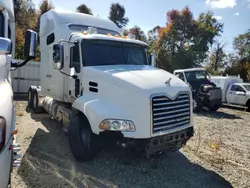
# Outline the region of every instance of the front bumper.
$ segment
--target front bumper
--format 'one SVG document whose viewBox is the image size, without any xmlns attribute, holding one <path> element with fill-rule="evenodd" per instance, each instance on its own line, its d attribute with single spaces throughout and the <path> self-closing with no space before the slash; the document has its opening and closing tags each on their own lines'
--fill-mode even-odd
<svg viewBox="0 0 250 188">
<path fill-rule="evenodd" d="M 9 177 L 11 169 L 10 165 L 11 155 L 11 151 L 9 149 L 9 145 L 6 145 L 0 153 L 0 167 L 1 171 L 0 180 L 0 187 L 2 188 L 3 186 L 3 188 L 8 186 Z"/>
<path fill-rule="evenodd" d="M 210 99 L 209 102 L 209 106 L 221 106 L 222 104 L 222 100 L 220 99 Z"/>
<path fill-rule="evenodd" d="M 124 138 L 124 142 L 125 142 L 127 147 L 132 148 L 138 151 L 144 151 L 147 159 L 159 153 L 166 151 L 174 151 L 178 150 L 184 145 L 185 145 L 188 140 L 193 136 L 194 132 L 194 131 L 193 127 L 189 127 L 189 128 L 175 132 L 168 134 L 150 138 L 146 139 L 132 139 Z"/>
</svg>

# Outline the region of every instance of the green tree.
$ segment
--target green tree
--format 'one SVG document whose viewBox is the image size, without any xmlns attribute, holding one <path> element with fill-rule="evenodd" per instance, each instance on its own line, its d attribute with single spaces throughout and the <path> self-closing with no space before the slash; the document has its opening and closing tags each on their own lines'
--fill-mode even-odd
<svg viewBox="0 0 250 188">
<path fill-rule="evenodd" d="M 115 23 L 119 28 L 122 28 L 126 26 L 129 21 L 130 20 L 126 17 L 125 16 L 126 11 L 125 10 L 124 6 L 123 6 L 118 3 L 112 3 L 110 9 L 109 15 L 109 19 Z"/>
<path fill-rule="evenodd" d="M 39 32 L 40 28 L 40 19 L 42 15 L 50 10 L 55 8 L 53 4 L 47 0 L 44 0 L 40 2 L 39 8 L 38 12 L 37 21 L 36 31 Z"/>
<path fill-rule="evenodd" d="M 76 9 L 77 12 L 86 14 L 93 15 L 92 10 L 84 4 L 80 4 L 82 5 L 79 5 Z"/>
<path fill-rule="evenodd" d="M 240 74 L 241 78 L 245 81 L 250 81 L 250 29 L 245 32 L 246 33 L 241 34 L 234 38 L 233 45 L 236 53 L 234 56 L 233 60 L 234 60 L 232 64 L 231 62 L 227 68 L 226 67 L 225 73 L 230 74 Z"/>
<path fill-rule="evenodd" d="M 237 52 L 240 57 L 243 58 L 249 58 L 250 56 L 250 29 L 245 32 L 246 33 L 241 34 L 236 37 L 235 37 L 233 42 L 234 48 Z"/>
<path fill-rule="evenodd" d="M 218 72 L 218 69 L 224 68 L 225 64 L 226 64 L 225 60 L 226 56 L 224 48 L 226 44 L 227 43 L 222 42 L 218 40 L 214 42 L 214 46 L 212 48 L 210 55 L 208 59 L 209 59 L 209 66 L 212 70 L 216 72 L 217 70 Z"/>
<path fill-rule="evenodd" d="M 141 28 L 137 26 L 135 26 L 129 30 L 129 33 L 135 35 L 135 37 L 138 41 L 139 40 L 146 42 L 146 36 L 144 32 L 143 33 L 143 29 L 142 31 Z"/>
<path fill-rule="evenodd" d="M 21 6 L 22 0 L 14 0 L 13 2 L 14 4 L 14 6 L 15 18 L 19 12 L 21 8 Z"/>
<path fill-rule="evenodd" d="M 197 20 L 195 20 L 192 13 L 188 7 L 186 7 L 180 11 L 176 10 L 172 10 L 167 13 L 167 20 L 166 27 L 159 28 L 159 38 L 156 45 L 157 57 L 156 62 L 158 66 L 171 72 L 176 69 L 183 68 L 188 68 L 201 66 L 205 58 L 206 59 L 209 48 L 213 43 L 216 36 L 220 36 L 223 28 L 223 24 L 220 24 L 213 16 L 213 12 L 202 13 Z"/>
<path fill-rule="evenodd" d="M 32 1 L 33 0 L 22 0 L 18 1 L 14 1 L 15 4 L 14 4 L 16 11 L 17 9 L 16 16 L 16 47 L 15 58 L 20 59 L 24 59 L 24 43 L 25 33 L 27 30 L 28 29 L 35 29 L 36 25 L 37 15 L 36 11 L 35 6 Z"/>
<path fill-rule="evenodd" d="M 160 28 L 160 26 L 155 26 L 154 28 L 148 31 L 147 36 L 147 41 L 149 45 L 149 49 L 148 49 L 150 53 L 154 52 L 156 49 L 156 45 L 158 38 L 158 32 Z"/>
<path fill-rule="evenodd" d="M 129 30 L 127 29 L 123 29 L 122 32 L 124 36 L 128 36 L 129 34 Z"/>
</svg>

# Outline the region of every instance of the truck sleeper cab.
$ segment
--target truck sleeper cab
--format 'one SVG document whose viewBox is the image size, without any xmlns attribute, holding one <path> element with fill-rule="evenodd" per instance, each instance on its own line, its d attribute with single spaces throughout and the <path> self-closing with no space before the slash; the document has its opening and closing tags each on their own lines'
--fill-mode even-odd
<svg viewBox="0 0 250 188">
<path fill-rule="evenodd" d="M 16 153 L 16 149 L 15 136 L 16 133 L 15 128 L 15 110 L 13 100 L 13 93 L 11 85 L 10 75 L 11 63 L 11 58 L 14 54 L 15 50 L 15 23 L 14 16 L 13 1 L 5 0 L 0 0 L 0 187 L 5 188 L 11 186 L 11 175 L 13 167 L 13 163 L 17 156 Z"/>
<path fill-rule="evenodd" d="M 41 28 L 44 28 L 45 20 L 49 17 L 53 18 L 55 28 L 51 31 L 41 34 L 41 38 L 46 37 L 53 33 L 55 40 L 49 43 L 41 39 L 41 87 L 31 86 L 29 90 L 29 106 L 35 110 L 41 107 L 64 125 L 64 130 L 68 132 L 70 148 L 76 160 L 83 161 L 92 159 L 106 143 L 120 143 L 130 148 L 145 152 L 147 158 L 158 152 L 167 150 L 171 151 L 180 149 L 193 135 L 192 107 L 191 102 L 191 91 L 187 84 L 168 72 L 149 65 L 148 58 L 146 54 L 147 44 L 121 35 L 115 24 L 106 20 L 87 15 L 74 13 L 61 13 L 52 9 L 41 17 Z M 86 31 L 72 32 L 67 25 L 60 25 L 60 19 L 66 20 L 70 18 L 82 20 L 86 26 L 90 19 L 90 25 Z M 171 79 L 169 84 L 164 83 Z"/>
<path fill-rule="evenodd" d="M 176 70 L 174 71 L 174 75 L 178 76 L 179 78 L 189 84 L 192 90 L 193 100 L 193 111 L 198 112 L 202 109 L 200 108 L 206 107 L 210 110 L 212 111 L 216 111 L 221 107 L 222 103 L 222 96 L 221 89 L 214 84 L 214 83 L 210 81 L 210 75 L 202 68 L 192 68 L 190 69 L 184 69 Z"/>
</svg>

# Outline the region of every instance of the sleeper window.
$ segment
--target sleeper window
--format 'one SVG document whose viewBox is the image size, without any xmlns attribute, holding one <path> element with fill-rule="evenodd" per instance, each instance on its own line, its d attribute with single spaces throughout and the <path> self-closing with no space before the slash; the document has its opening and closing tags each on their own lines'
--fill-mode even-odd
<svg viewBox="0 0 250 188">
<path fill-rule="evenodd" d="M 0 10 L 0 37 L 4 37 L 4 33 L 5 25 L 4 20 L 5 22 L 4 17 L 4 16 L 2 12 Z"/>
</svg>

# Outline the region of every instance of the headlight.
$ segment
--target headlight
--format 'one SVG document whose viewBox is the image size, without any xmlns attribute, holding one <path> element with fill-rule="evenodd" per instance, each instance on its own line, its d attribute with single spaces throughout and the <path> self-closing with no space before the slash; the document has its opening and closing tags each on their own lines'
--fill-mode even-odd
<svg viewBox="0 0 250 188">
<path fill-rule="evenodd" d="M 132 121 L 126 120 L 107 119 L 107 120 L 102 121 L 102 122 L 99 127 L 99 128 L 103 130 L 118 131 L 128 132 L 132 132 L 136 130 L 135 127 L 134 123 Z"/>
<path fill-rule="evenodd" d="M 6 130 L 6 125 L 5 118 L 4 120 L 1 116 L 0 119 L 0 150 L 5 146 L 5 142 Z"/>
</svg>

